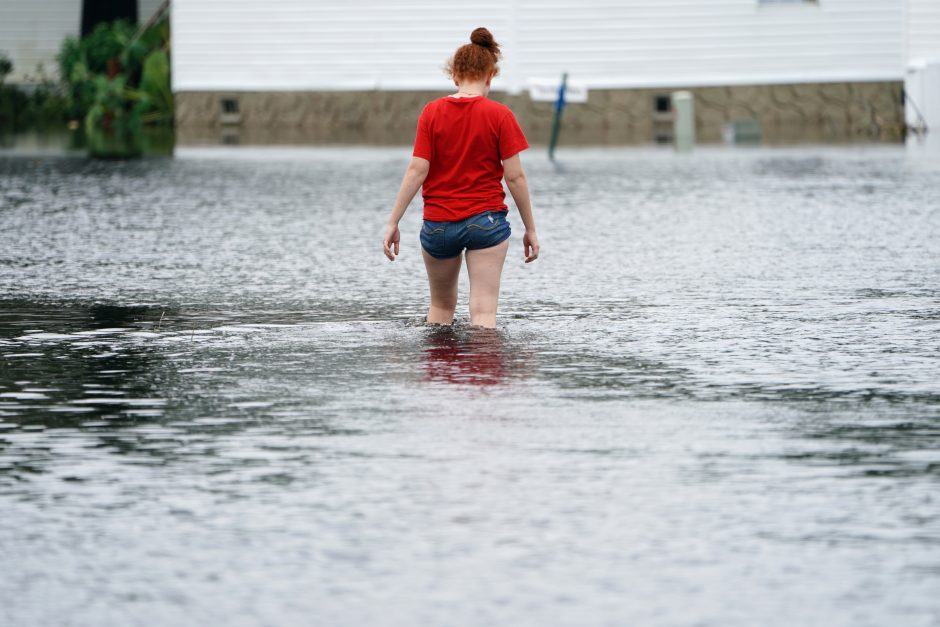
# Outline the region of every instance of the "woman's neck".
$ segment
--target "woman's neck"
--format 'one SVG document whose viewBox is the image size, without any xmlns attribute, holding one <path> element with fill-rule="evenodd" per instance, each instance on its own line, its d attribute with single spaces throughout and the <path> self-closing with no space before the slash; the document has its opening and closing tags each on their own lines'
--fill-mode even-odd
<svg viewBox="0 0 940 627">
<path fill-rule="evenodd" d="M 466 97 L 485 96 L 487 91 L 486 81 L 464 81 L 457 84 L 458 89 L 456 94 L 453 94 L 454 97 Z"/>
</svg>

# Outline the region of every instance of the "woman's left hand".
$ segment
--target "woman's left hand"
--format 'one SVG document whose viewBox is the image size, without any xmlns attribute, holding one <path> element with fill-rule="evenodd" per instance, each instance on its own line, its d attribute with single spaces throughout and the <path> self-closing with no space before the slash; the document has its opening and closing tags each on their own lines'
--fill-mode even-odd
<svg viewBox="0 0 940 627">
<path fill-rule="evenodd" d="M 397 254 L 399 254 L 400 232 L 397 224 L 389 224 L 386 228 L 383 240 L 384 253 L 390 261 L 394 261 Z"/>
</svg>

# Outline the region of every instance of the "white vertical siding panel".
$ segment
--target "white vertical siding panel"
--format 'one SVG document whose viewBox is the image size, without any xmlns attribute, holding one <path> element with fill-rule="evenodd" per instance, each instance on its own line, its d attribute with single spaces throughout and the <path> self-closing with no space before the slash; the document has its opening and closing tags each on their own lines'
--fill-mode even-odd
<svg viewBox="0 0 940 627">
<path fill-rule="evenodd" d="M 506 58 L 494 88 L 522 88 L 530 77 L 557 76 L 563 71 L 595 88 L 863 80 L 901 80 L 904 64 L 904 0 L 821 0 L 817 3 L 768 5 L 752 0 L 490 0 L 464 6 L 432 0 L 408 0 L 392 3 L 375 0 L 348 0 L 343 3 L 303 0 L 173 0 L 174 90 L 447 89 L 450 84 L 440 67 L 475 26 L 486 25 L 503 45 Z M 934 4 L 940 0 L 911 0 Z"/>
<path fill-rule="evenodd" d="M 37 66 L 41 64 L 46 75 L 52 79 L 58 76 L 56 56 L 65 37 L 70 35 L 77 36 L 80 30 L 81 10 L 81 0 L 0 0 L 0 52 L 6 53 L 14 63 L 14 73 L 6 80 L 19 81 L 37 78 Z"/>
<path fill-rule="evenodd" d="M 907 25 L 907 54 L 909 62 L 916 59 L 935 59 L 940 60 L 940 0 L 908 0 Z"/>
</svg>

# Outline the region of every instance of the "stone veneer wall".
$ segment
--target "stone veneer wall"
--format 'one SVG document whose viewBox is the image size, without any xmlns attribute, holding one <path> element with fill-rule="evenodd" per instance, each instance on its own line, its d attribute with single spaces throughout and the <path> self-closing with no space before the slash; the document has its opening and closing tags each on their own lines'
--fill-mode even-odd
<svg viewBox="0 0 940 627">
<path fill-rule="evenodd" d="M 230 143 L 409 145 L 413 140 L 417 117 L 427 101 L 447 94 L 435 92 L 375 91 L 336 92 L 287 92 L 181 92 L 176 94 L 177 141 L 181 144 Z M 722 142 L 722 125 L 734 120 L 749 119 L 760 121 L 764 144 L 811 142 L 900 141 L 905 133 L 901 92 L 902 82 L 881 82 L 768 85 L 690 88 L 694 95 L 697 141 L 701 143 Z M 573 104 L 566 107 L 560 142 L 566 145 L 621 145 L 654 143 L 659 132 L 671 128 L 669 114 L 655 113 L 655 97 L 669 94 L 676 89 L 591 90 L 588 104 Z M 552 103 L 533 103 L 526 94 L 510 96 L 503 92 L 492 92 L 491 97 L 512 107 L 531 144 L 547 144 L 553 113 Z M 220 102 L 225 96 L 238 98 L 238 123 L 223 123 Z"/>
</svg>

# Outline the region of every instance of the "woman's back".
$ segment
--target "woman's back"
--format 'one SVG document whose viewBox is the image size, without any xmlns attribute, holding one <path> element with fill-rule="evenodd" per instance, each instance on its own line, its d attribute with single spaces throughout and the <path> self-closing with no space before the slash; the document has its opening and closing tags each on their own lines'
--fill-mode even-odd
<svg viewBox="0 0 940 627">
<path fill-rule="evenodd" d="M 510 109 L 483 96 L 458 98 L 448 96 L 429 102 L 420 116 L 413 155 L 430 161 L 430 168 L 422 189 L 425 208 L 424 219 L 442 221 L 460 220 L 483 211 L 507 211 L 502 183 L 503 171 L 502 161 L 514 155 L 528 147 L 525 137 Z"/>
</svg>

